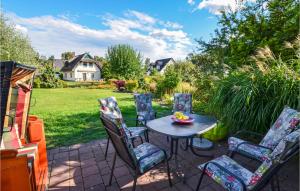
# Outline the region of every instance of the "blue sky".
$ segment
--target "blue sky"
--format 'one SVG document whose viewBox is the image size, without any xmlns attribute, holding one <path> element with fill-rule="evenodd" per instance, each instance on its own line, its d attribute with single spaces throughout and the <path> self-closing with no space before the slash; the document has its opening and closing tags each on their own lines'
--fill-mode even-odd
<svg viewBox="0 0 300 191">
<path fill-rule="evenodd" d="M 18 0 L 2 0 L 2 10 L 9 19 L 16 24 L 16 28 L 28 36 L 31 41 L 34 48 L 42 55 L 48 56 L 53 55 L 58 58 L 63 51 L 74 51 L 78 54 L 85 52 L 89 52 L 93 55 L 105 56 L 106 47 L 121 43 L 129 44 L 139 51 L 146 57 L 153 59 L 168 57 L 172 57 L 176 59 L 181 59 L 196 48 L 194 38 L 209 39 L 210 35 L 217 26 L 217 19 L 220 9 L 228 7 L 235 9 L 235 0 L 165 0 L 111 0 L 107 1 L 101 0 L 91 0 L 87 1 L 79 0 L 42 0 L 44 1 L 32 0 L 20 1 Z"/>
</svg>

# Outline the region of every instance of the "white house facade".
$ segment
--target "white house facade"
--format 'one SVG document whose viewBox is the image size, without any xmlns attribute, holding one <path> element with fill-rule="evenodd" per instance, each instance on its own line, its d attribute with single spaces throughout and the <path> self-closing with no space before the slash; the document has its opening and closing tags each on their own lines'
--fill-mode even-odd
<svg viewBox="0 0 300 191">
<path fill-rule="evenodd" d="M 93 59 L 88 53 L 84 53 L 86 54 L 79 55 L 68 61 L 66 61 L 64 67 L 60 70 L 63 74 L 63 79 L 69 81 L 99 81 L 101 78 L 101 70 L 100 63 L 94 60 Z"/>
</svg>

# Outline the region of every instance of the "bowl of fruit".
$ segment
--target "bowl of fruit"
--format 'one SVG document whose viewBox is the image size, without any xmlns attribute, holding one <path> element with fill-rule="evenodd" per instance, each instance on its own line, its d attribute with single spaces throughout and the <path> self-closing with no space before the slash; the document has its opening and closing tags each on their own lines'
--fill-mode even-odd
<svg viewBox="0 0 300 191">
<path fill-rule="evenodd" d="M 181 112 L 175 112 L 173 116 L 171 117 L 174 122 L 184 124 L 189 124 L 193 122 L 194 120 L 193 118 Z"/>
</svg>

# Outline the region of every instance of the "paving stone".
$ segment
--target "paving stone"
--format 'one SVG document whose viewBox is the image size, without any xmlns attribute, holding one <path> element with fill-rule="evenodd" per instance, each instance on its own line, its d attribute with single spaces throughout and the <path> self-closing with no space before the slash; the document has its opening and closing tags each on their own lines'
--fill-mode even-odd
<svg viewBox="0 0 300 191">
<path fill-rule="evenodd" d="M 115 168 L 114 170 L 114 174 L 116 178 L 123 176 L 127 176 L 131 174 L 130 173 L 127 167 L 125 166 L 121 166 L 123 167 Z"/>
<path fill-rule="evenodd" d="M 98 184 L 101 184 L 102 183 L 102 179 L 100 175 L 101 174 L 96 174 L 86 177 L 83 178 L 84 183 L 84 187 L 87 188 L 89 188 Z"/>
<path fill-rule="evenodd" d="M 69 157 L 69 152 L 60 152 L 62 153 L 58 153 L 54 154 L 54 159 L 68 159 Z"/>
<path fill-rule="evenodd" d="M 106 191 L 120 191 L 120 189 L 117 183 L 115 182 L 113 183 L 111 184 L 113 185 L 107 186 L 106 187 Z"/>
<path fill-rule="evenodd" d="M 81 178 L 82 174 L 82 171 L 80 167 L 71 167 L 69 170 L 69 176 L 71 177 L 75 177 L 80 176 Z"/>
<path fill-rule="evenodd" d="M 96 165 L 96 161 L 95 158 L 90 158 L 86 160 L 81 160 L 80 164 L 82 168 L 88 167 L 94 165 Z"/>
<path fill-rule="evenodd" d="M 99 174 L 100 176 L 100 173 L 97 166 L 95 165 L 91 165 L 93 166 L 89 166 L 85 168 L 82 168 L 82 176 L 85 177 L 90 176 L 88 175 Z"/>
<path fill-rule="evenodd" d="M 51 176 L 57 175 L 58 174 L 65 173 L 69 174 L 69 166 L 67 165 L 57 165 L 59 166 L 52 167 L 51 174 Z"/>
<path fill-rule="evenodd" d="M 100 173 L 102 176 L 108 174 L 110 174 L 111 170 L 109 167 L 101 168 L 99 166 L 100 172 Z"/>
<path fill-rule="evenodd" d="M 94 158 L 94 154 L 92 152 L 89 152 L 85 153 L 81 153 L 80 156 L 80 160 L 82 161 Z"/>
<path fill-rule="evenodd" d="M 50 186 L 52 187 L 59 184 L 69 179 L 69 174 L 67 173 L 63 173 L 50 177 L 49 183 L 49 187 Z"/>
<path fill-rule="evenodd" d="M 105 186 L 102 184 L 98 184 L 96 185 L 95 185 L 86 189 L 86 191 L 105 191 Z"/>
</svg>

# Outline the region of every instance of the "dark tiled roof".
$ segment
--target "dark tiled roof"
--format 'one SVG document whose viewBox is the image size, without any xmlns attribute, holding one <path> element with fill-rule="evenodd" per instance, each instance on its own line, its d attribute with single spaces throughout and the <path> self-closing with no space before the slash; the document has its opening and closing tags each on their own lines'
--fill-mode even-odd
<svg viewBox="0 0 300 191">
<path fill-rule="evenodd" d="M 160 69 L 157 71 L 161 71 L 171 59 L 172 60 L 174 61 L 173 58 L 166 58 L 164 59 L 156 60 L 155 62 L 151 64 L 152 66 L 152 67 L 156 68 L 157 65 L 160 65 Z"/>
<path fill-rule="evenodd" d="M 70 60 L 65 62 L 63 67 L 62 67 L 61 71 L 64 72 L 72 71 L 73 69 L 80 61 L 93 62 L 97 65 L 100 70 L 101 68 L 100 63 L 90 58 L 84 58 L 84 56 L 88 53 L 83 53 L 85 54 L 81 54 L 76 56 Z"/>
</svg>

